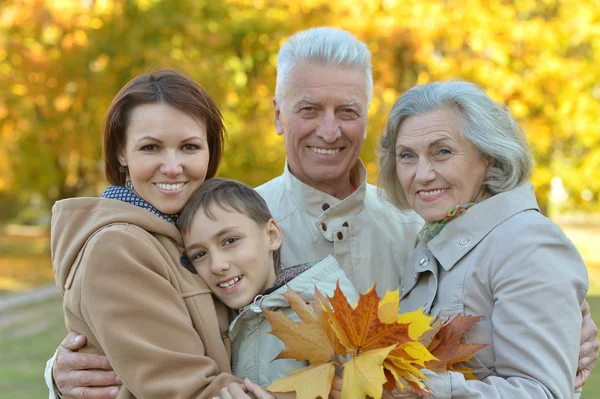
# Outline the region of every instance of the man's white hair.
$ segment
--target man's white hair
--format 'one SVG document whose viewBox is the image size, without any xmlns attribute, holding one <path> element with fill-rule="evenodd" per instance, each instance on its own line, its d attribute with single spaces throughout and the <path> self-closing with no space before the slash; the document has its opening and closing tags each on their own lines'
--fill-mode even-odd
<svg viewBox="0 0 600 399">
<path fill-rule="evenodd" d="M 366 44 L 347 31 L 330 27 L 318 27 L 301 31 L 291 36 L 281 48 L 277 58 L 277 68 L 276 101 L 281 103 L 288 87 L 290 74 L 295 66 L 301 64 L 313 64 L 329 66 L 338 66 L 346 68 L 353 68 L 363 71 L 365 75 L 365 83 L 367 99 L 367 105 L 371 102 L 373 87 L 371 64 L 371 53 Z"/>
</svg>

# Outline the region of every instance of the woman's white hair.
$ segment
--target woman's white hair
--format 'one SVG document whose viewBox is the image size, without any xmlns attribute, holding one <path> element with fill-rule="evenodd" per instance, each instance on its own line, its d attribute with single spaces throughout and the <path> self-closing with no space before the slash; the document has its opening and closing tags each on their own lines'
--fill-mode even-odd
<svg viewBox="0 0 600 399">
<path fill-rule="evenodd" d="M 289 78 L 294 66 L 301 64 L 312 64 L 355 68 L 364 71 L 367 95 L 367 104 L 369 104 L 372 97 L 373 83 L 371 65 L 371 54 L 366 44 L 362 42 L 347 31 L 330 27 L 318 27 L 301 31 L 291 36 L 281 48 L 277 58 L 277 71 L 276 100 L 281 103 L 289 84 Z"/>
<path fill-rule="evenodd" d="M 396 169 L 397 155 L 395 150 L 397 138 L 401 125 L 405 119 L 411 116 L 421 115 L 445 108 L 452 109 L 458 114 L 460 133 L 479 150 L 482 156 L 489 158 L 493 161 L 487 173 L 484 185 L 489 193 L 494 194 L 510 190 L 530 177 L 533 167 L 533 159 L 525 135 L 507 107 L 494 101 L 481 89 L 469 82 L 455 80 L 444 82 L 437 82 L 414 87 L 399 97 L 390 112 L 387 123 L 379 144 L 379 182 L 380 194 L 386 197 L 399 209 L 409 209 L 406 195 L 399 182 Z"/>
</svg>

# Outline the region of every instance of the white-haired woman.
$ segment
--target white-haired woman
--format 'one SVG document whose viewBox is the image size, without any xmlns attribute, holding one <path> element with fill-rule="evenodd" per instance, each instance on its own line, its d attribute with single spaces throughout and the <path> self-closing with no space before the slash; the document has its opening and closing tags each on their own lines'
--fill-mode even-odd
<svg viewBox="0 0 600 399">
<path fill-rule="evenodd" d="M 455 372 L 428 373 L 432 398 L 571 398 L 579 395 L 573 391 L 577 366 L 582 318 L 580 307 L 587 293 L 588 284 L 586 268 L 576 249 L 559 227 L 540 213 L 531 184 L 526 182 L 534 164 L 524 135 L 507 108 L 498 104 L 473 84 L 459 81 L 419 85 L 402 95 L 393 106 L 380 146 L 380 186 L 397 208 L 414 210 L 427 221 L 421 233 L 422 239 L 411 256 L 405 270 L 401 298 L 401 312 L 410 311 L 423 306 L 424 313 L 439 317 L 443 323 L 457 314 L 483 315 L 484 319 L 466 333 L 468 343 L 490 344 L 464 365 L 471 368 L 479 380 L 465 380 L 463 374 Z"/>
</svg>

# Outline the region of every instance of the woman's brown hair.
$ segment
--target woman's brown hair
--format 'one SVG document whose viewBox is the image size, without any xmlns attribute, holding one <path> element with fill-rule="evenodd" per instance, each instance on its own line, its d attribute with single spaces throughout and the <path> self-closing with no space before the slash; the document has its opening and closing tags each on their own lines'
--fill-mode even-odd
<svg viewBox="0 0 600 399">
<path fill-rule="evenodd" d="M 138 76 L 127 83 L 117 94 L 109 107 L 104 121 L 103 132 L 103 145 L 105 172 L 106 178 L 111 184 L 120 185 L 125 185 L 125 174 L 119 171 L 120 164 L 118 158 L 119 153 L 124 149 L 126 141 L 126 132 L 129 122 L 128 118 L 133 108 L 140 105 L 152 103 L 163 103 L 171 106 L 195 118 L 206 126 L 208 147 L 210 155 L 206 179 L 214 177 L 218 169 L 223 151 L 223 145 L 226 134 L 221 113 L 213 99 L 205 89 L 192 79 L 174 70 L 166 69 Z"/>
</svg>

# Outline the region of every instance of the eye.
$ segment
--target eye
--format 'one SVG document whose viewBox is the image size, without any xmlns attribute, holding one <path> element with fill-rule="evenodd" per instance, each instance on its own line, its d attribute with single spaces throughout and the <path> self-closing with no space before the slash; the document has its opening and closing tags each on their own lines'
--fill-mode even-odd
<svg viewBox="0 0 600 399">
<path fill-rule="evenodd" d="M 413 154 L 405 151 L 398 154 L 397 157 L 400 160 L 408 160 L 412 158 L 413 158 Z"/>
<path fill-rule="evenodd" d="M 451 153 L 451 151 L 449 149 L 443 148 L 437 151 L 436 155 L 444 156 L 452 154 Z"/>
<path fill-rule="evenodd" d="M 226 238 L 223 242 L 223 244 L 227 246 L 227 245 L 231 245 L 238 241 L 238 238 L 236 237 L 228 237 L 230 238 Z"/>
<path fill-rule="evenodd" d="M 184 151 L 191 152 L 199 150 L 201 148 L 197 145 L 193 144 L 186 144 L 182 146 L 182 150 Z"/>
<path fill-rule="evenodd" d="M 200 251 L 191 257 L 192 262 L 193 261 L 197 261 L 201 260 L 205 256 L 207 252 L 205 251 Z"/>
<path fill-rule="evenodd" d="M 303 107 L 299 110 L 302 112 L 311 112 L 315 111 L 315 107 L 313 106 L 305 106 L 307 107 Z"/>
<path fill-rule="evenodd" d="M 158 146 L 154 144 L 148 144 L 150 145 L 146 145 L 140 148 L 141 151 L 150 152 L 158 150 Z"/>
</svg>

